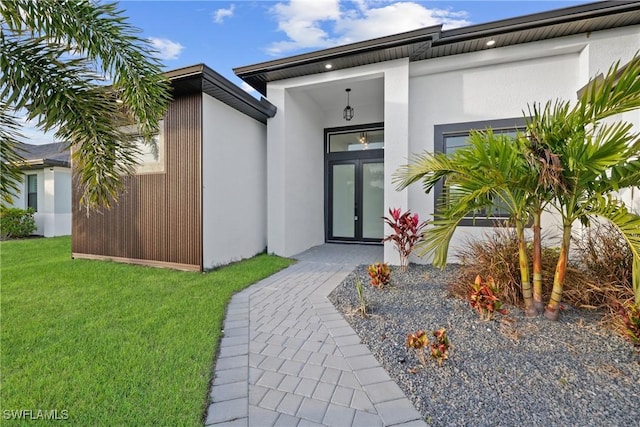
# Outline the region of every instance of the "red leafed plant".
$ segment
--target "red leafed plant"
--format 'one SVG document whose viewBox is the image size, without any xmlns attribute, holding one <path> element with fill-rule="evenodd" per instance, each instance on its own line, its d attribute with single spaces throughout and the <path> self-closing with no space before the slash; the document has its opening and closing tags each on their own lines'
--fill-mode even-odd
<svg viewBox="0 0 640 427">
<path fill-rule="evenodd" d="M 502 308 L 502 303 L 497 296 L 498 289 L 492 277 L 487 275 L 487 280 L 483 283 L 479 274 L 476 278 L 471 290 L 469 297 L 470 305 L 479 313 L 481 320 L 492 320 L 496 312 L 502 314 L 508 314 L 507 310 Z"/>
<path fill-rule="evenodd" d="M 393 231 L 393 233 L 384 238 L 383 241 L 392 241 L 394 244 L 400 256 L 400 266 L 402 271 L 406 271 L 408 264 L 408 260 L 414 246 L 422 237 L 422 230 L 427 224 L 426 220 L 420 223 L 418 214 L 411 214 L 410 209 L 402 214 L 400 209 L 390 209 L 389 210 L 390 217 L 383 217 L 384 221 Z"/>
<path fill-rule="evenodd" d="M 390 268 L 387 263 L 377 262 L 368 266 L 368 273 L 371 279 L 370 281 L 371 285 L 375 287 L 380 289 L 389 284 L 391 277 L 391 272 Z"/>
<path fill-rule="evenodd" d="M 620 327 L 622 332 L 634 346 L 636 346 L 640 352 L 640 307 L 632 303 L 624 305 L 620 303 L 616 304 Z"/>
<path fill-rule="evenodd" d="M 432 332 L 435 339 L 435 341 L 431 343 L 431 356 L 437 361 L 439 366 L 442 366 L 444 360 L 448 359 L 448 352 L 450 345 L 447 333 L 445 328 L 441 328 Z"/>
<path fill-rule="evenodd" d="M 426 360 L 424 354 L 424 350 L 430 342 L 425 331 L 419 330 L 414 333 L 409 333 L 407 336 L 406 344 L 408 348 L 414 349 L 419 360 L 422 366 L 426 366 Z"/>
</svg>

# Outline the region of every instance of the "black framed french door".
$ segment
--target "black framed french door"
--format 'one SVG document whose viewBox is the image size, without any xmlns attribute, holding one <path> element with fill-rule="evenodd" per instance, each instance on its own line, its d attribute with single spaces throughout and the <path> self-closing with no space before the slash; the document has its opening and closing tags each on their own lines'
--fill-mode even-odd
<svg viewBox="0 0 640 427">
<path fill-rule="evenodd" d="M 384 227 L 382 218 L 384 214 L 384 131 L 383 122 L 374 124 L 325 129 L 325 240 L 329 242 L 351 242 L 382 243 Z"/>
<path fill-rule="evenodd" d="M 383 237 L 383 222 L 381 218 L 384 214 L 384 164 L 382 158 L 363 158 L 357 159 L 328 160 L 328 208 L 327 241 L 342 241 L 380 243 Z"/>
</svg>

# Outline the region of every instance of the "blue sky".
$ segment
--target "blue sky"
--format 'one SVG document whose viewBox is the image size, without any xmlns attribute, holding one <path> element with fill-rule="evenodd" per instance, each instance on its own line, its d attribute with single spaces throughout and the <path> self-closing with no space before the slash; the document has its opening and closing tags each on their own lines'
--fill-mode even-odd
<svg viewBox="0 0 640 427">
<path fill-rule="evenodd" d="M 142 36 L 151 39 L 156 46 L 167 70 L 203 62 L 239 85 L 241 81 L 234 76 L 232 68 L 338 45 L 406 31 L 442 23 L 446 29 L 486 22 L 580 4 L 589 1 L 561 1 L 557 0 L 537 1 L 407 1 L 372 0 L 348 1 L 344 0 L 232 1 L 123 1 L 119 3 L 131 23 L 142 30 Z"/>
<path fill-rule="evenodd" d="M 127 0 L 118 2 L 130 23 L 141 30 L 140 36 L 149 39 L 157 49 L 159 57 L 167 70 L 200 63 L 204 63 L 250 92 L 250 88 L 234 75 L 232 69 L 238 67 L 338 45 L 411 30 L 432 25 L 443 24 L 445 29 L 482 23 L 591 2 L 587 1 L 541 0 L 537 1 L 505 0 L 448 1 L 392 0 L 298 0 L 264 1 L 247 0 L 225 1 L 210 0 L 190 1 Z M 52 142 L 52 136 L 42 134 L 27 126 L 24 133 L 30 143 Z"/>
</svg>

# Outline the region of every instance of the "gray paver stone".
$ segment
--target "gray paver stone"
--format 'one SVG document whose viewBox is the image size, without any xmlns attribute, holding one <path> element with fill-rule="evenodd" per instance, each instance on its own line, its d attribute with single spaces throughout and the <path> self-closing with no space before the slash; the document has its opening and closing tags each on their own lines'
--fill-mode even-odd
<svg viewBox="0 0 640 427">
<path fill-rule="evenodd" d="M 305 398 L 302 403 L 297 413 L 298 417 L 321 423 L 324 417 L 328 404 L 329 403 L 318 400 L 313 399 Z"/>
<path fill-rule="evenodd" d="M 360 411 L 356 411 L 356 413 L 351 427 L 374 427 L 383 426 L 382 421 L 378 415 L 366 412 Z"/>
<path fill-rule="evenodd" d="M 214 385 L 219 385 L 238 382 L 241 381 L 248 381 L 248 371 L 247 367 L 239 367 L 225 370 L 216 371 L 214 382 Z"/>
<path fill-rule="evenodd" d="M 241 399 L 229 400 L 221 402 L 212 403 L 209 407 L 207 412 L 207 416 L 205 424 L 211 424 L 232 421 L 239 418 L 247 418 L 248 402 L 248 398 L 239 398 Z"/>
<path fill-rule="evenodd" d="M 262 426 L 271 426 L 275 423 L 278 418 L 280 414 L 277 412 L 270 410 L 251 405 L 249 407 L 249 421 L 251 425 L 255 426 L 259 425 Z"/>
<path fill-rule="evenodd" d="M 274 389 L 270 389 L 265 395 L 258 405 L 259 407 L 273 410 L 277 410 L 276 409 L 284 397 L 285 393 Z"/>
<path fill-rule="evenodd" d="M 331 426 L 347 426 L 351 425 L 354 418 L 355 413 L 354 409 L 332 404 L 329 404 L 326 412 L 322 422 L 326 425 Z"/>
<path fill-rule="evenodd" d="M 364 388 L 371 400 L 375 404 L 385 402 L 385 401 L 401 399 L 406 397 L 405 395 L 395 382 L 391 381 L 387 381 L 368 385 Z"/>
<path fill-rule="evenodd" d="M 210 394 L 212 402 L 219 402 L 228 400 L 232 400 L 244 397 L 244 398 L 248 397 L 248 385 L 244 380 L 239 382 L 232 383 L 221 385 L 214 385 L 211 390 Z"/>
<path fill-rule="evenodd" d="M 287 393 L 282 400 L 277 408 L 277 411 L 286 414 L 292 415 L 292 416 L 296 414 L 300 406 L 302 401 L 304 398 L 295 394 Z"/>
<path fill-rule="evenodd" d="M 419 420 L 421 416 L 410 402 L 405 398 L 401 399 L 384 402 L 374 406 L 381 417 L 385 425 L 391 425 L 403 423 L 410 421 Z"/>
<path fill-rule="evenodd" d="M 288 427 L 295 427 L 299 424 L 300 420 L 299 418 L 291 416 L 287 414 L 281 414 L 274 424 L 274 426 Z"/>
<path fill-rule="evenodd" d="M 323 401 L 330 402 L 336 386 L 332 384 L 324 382 L 319 382 L 312 396 L 314 399 L 318 399 Z"/>
</svg>

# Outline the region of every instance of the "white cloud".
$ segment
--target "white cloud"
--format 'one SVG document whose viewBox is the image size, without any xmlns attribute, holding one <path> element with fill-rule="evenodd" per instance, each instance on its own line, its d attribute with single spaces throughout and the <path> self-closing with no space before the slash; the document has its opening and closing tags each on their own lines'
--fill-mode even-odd
<svg viewBox="0 0 640 427">
<path fill-rule="evenodd" d="M 291 0 L 287 3 L 279 3 L 271 9 L 278 22 L 278 29 L 286 34 L 287 39 L 272 43 L 267 49 L 270 54 L 277 55 L 301 49 L 322 48 L 374 38 L 441 24 L 446 28 L 452 28 L 469 25 L 466 12 L 431 8 L 415 2 L 382 2 L 371 0 L 348 1 L 344 0 Z"/>
<path fill-rule="evenodd" d="M 247 83 L 243 81 L 241 84 L 241 88 L 248 93 L 251 94 L 257 93 L 257 92 L 252 86 Z"/>
<path fill-rule="evenodd" d="M 154 49 L 158 52 L 157 54 L 159 59 L 164 60 L 173 60 L 177 59 L 184 48 L 180 43 L 174 42 L 168 39 L 152 37 L 150 37 L 149 40 Z"/>
<path fill-rule="evenodd" d="M 213 14 L 213 18 L 214 22 L 218 24 L 222 24 L 225 18 L 233 16 L 235 8 L 235 4 L 231 4 L 229 8 L 225 9 L 223 8 L 216 10 Z"/>
</svg>

